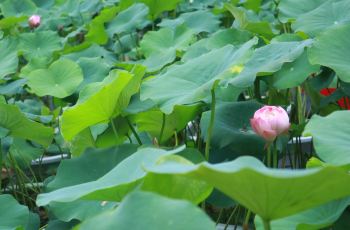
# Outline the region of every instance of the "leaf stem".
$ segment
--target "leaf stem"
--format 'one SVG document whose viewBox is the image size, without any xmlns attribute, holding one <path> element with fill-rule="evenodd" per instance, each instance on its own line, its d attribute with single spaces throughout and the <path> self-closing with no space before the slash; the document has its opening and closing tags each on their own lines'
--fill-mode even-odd
<svg viewBox="0 0 350 230">
<path fill-rule="evenodd" d="M 140 138 L 135 129 L 128 118 L 126 118 L 128 124 L 131 130 L 137 141 L 139 145 L 142 145 L 142 142 Z"/>
<path fill-rule="evenodd" d="M 178 137 L 176 129 L 174 132 L 175 143 L 175 147 L 179 146 L 178 145 Z"/>
<path fill-rule="evenodd" d="M 211 106 L 210 121 L 207 132 L 207 137 L 205 149 L 205 158 L 208 162 L 209 160 L 209 154 L 210 150 L 211 138 L 213 130 L 215 117 L 216 98 L 215 93 L 215 88 L 214 86 L 211 90 L 211 94 L 212 100 Z"/>
<path fill-rule="evenodd" d="M 161 144 L 162 139 L 165 127 L 166 120 L 166 116 L 165 113 L 162 113 L 162 124 L 159 137 L 159 144 Z"/>
<path fill-rule="evenodd" d="M 263 223 L 264 227 L 265 230 L 271 230 L 270 221 L 268 220 L 263 219 Z"/>
<path fill-rule="evenodd" d="M 273 168 L 277 168 L 278 166 L 278 154 L 276 140 L 273 142 Z"/>
<path fill-rule="evenodd" d="M 271 167 L 271 149 L 270 144 L 268 144 L 267 151 L 267 164 L 266 162 L 267 167 Z"/>
<path fill-rule="evenodd" d="M 224 230 L 226 230 L 227 229 L 230 222 L 232 218 L 238 209 L 239 207 L 239 205 L 236 205 L 229 217 L 224 228 Z"/>
<path fill-rule="evenodd" d="M 125 59 L 124 48 L 120 38 L 118 34 L 116 34 L 116 37 L 121 49 L 122 62 L 123 61 L 125 61 L 126 57 Z"/>
<path fill-rule="evenodd" d="M 114 120 L 112 119 L 110 119 L 111 124 L 113 131 L 114 134 L 117 139 L 119 138 L 118 133 L 116 127 L 114 123 Z"/>
<path fill-rule="evenodd" d="M 221 208 L 219 213 L 218 216 L 217 221 L 216 219 L 216 224 L 217 226 L 222 216 L 224 209 L 225 208 Z"/>
<path fill-rule="evenodd" d="M 248 228 L 249 224 L 249 220 L 251 215 L 251 212 L 248 208 L 247 211 L 243 225 L 244 230 L 245 229 L 249 229 L 249 226 Z"/>
</svg>

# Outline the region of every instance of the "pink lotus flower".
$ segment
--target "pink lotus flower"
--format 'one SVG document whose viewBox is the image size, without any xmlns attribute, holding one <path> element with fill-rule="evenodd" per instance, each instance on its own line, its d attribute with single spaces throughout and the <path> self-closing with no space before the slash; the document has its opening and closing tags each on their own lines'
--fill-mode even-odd
<svg viewBox="0 0 350 230">
<path fill-rule="evenodd" d="M 32 15 L 28 20 L 29 27 L 30 26 L 33 30 L 33 28 L 37 28 L 40 24 L 41 20 L 41 17 L 38 15 Z"/>
<path fill-rule="evenodd" d="M 289 119 L 287 112 L 281 107 L 271 106 L 265 106 L 255 112 L 253 117 L 250 121 L 252 127 L 255 132 L 262 137 L 267 141 L 270 142 L 274 141 L 277 136 L 283 133 L 287 132 L 290 126 Z"/>
</svg>

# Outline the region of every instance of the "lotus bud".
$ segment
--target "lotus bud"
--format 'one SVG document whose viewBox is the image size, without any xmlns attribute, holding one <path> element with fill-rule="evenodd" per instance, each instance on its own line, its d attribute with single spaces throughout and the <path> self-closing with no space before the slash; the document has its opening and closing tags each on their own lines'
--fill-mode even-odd
<svg viewBox="0 0 350 230">
<path fill-rule="evenodd" d="M 287 132 L 290 126 L 289 119 L 287 112 L 281 107 L 271 106 L 265 106 L 255 112 L 253 117 L 250 121 L 251 126 L 256 133 L 260 136 L 264 138 L 266 141 L 271 142 L 275 140 L 277 136 Z"/>
<path fill-rule="evenodd" d="M 38 27 L 39 26 L 41 21 L 41 17 L 38 15 L 33 15 L 28 19 L 28 23 L 30 27 L 31 28 L 33 29 Z"/>
</svg>

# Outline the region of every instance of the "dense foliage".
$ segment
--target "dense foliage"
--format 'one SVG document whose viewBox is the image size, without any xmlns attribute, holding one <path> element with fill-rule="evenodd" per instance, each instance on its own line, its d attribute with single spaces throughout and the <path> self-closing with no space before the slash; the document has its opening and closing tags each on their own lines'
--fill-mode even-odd
<svg viewBox="0 0 350 230">
<path fill-rule="evenodd" d="M 52 230 L 79 229 L 189 229 L 214 230 L 218 223 L 240 225 L 245 229 L 350 229 L 350 111 L 350 0 L 75 0 L 0 0 L 0 167 L 0 229 Z"/>
</svg>

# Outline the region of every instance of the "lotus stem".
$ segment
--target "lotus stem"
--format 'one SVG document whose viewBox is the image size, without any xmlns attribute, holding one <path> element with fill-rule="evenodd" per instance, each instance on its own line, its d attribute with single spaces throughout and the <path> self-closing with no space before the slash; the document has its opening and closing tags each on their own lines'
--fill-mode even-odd
<svg viewBox="0 0 350 230">
<path fill-rule="evenodd" d="M 213 130 L 215 117 L 216 98 L 215 94 L 215 90 L 214 86 L 211 90 L 211 94 L 212 100 L 211 106 L 210 121 L 207 132 L 207 136 L 205 150 L 205 158 L 208 162 L 209 160 L 209 154 L 210 150 L 211 138 Z"/>
<path fill-rule="evenodd" d="M 268 220 L 263 219 L 264 230 L 271 230 L 270 221 Z"/>
<path fill-rule="evenodd" d="M 140 138 L 135 129 L 128 118 L 126 118 L 128 125 L 129 126 L 131 130 L 139 145 L 142 145 L 142 142 Z"/>
<path fill-rule="evenodd" d="M 162 124 L 159 137 L 159 144 L 161 144 L 164 131 L 165 127 L 166 120 L 166 116 L 163 112 L 162 114 Z"/>
<path fill-rule="evenodd" d="M 278 168 L 278 154 L 276 140 L 275 140 L 273 144 L 273 168 Z"/>
</svg>

